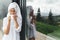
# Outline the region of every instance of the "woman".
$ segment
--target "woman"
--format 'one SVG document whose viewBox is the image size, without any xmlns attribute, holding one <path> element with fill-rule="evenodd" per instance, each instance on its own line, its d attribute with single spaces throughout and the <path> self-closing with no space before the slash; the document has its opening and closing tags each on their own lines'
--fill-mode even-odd
<svg viewBox="0 0 60 40">
<path fill-rule="evenodd" d="M 19 32 L 21 32 L 22 20 L 20 9 L 17 3 L 15 2 L 14 2 L 10 4 L 8 8 L 8 12 L 7 17 L 6 16 L 3 20 L 3 29 L 4 35 L 2 40 L 20 40 L 20 37 Z"/>
<path fill-rule="evenodd" d="M 30 33 L 29 37 L 30 35 L 29 40 L 35 40 L 36 36 L 36 32 L 35 21 L 35 16 L 33 16 L 31 20 L 30 27 L 31 27 L 30 31 L 29 35 Z"/>
<path fill-rule="evenodd" d="M 35 35 L 36 32 L 35 23 L 35 16 L 33 14 L 33 10 L 31 6 L 31 10 L 29 16 L 30 19 L 28 20 L 30 20 L 29 25 L 29 29 L 28 34 L 29 40 L 35 40 L 36 35 L 35 37 L 36 33 Z"/>
</svg>

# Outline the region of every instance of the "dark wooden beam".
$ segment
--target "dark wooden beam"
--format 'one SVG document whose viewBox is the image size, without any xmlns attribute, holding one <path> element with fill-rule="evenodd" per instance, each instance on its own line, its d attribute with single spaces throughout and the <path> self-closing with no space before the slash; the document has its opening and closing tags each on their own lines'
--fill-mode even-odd
<svg viewBox="0 0 60 40">
<path fill-rule="evenodd" d="M 19 7 L 20 6 L 22 17 L 22 31 L 20 33 L 20 40 L 25 40 L 25 33 L 26 21 L 26 0 L 12 0 L 12 2 L 14 2 L 18 3 Z"/>
</svg>

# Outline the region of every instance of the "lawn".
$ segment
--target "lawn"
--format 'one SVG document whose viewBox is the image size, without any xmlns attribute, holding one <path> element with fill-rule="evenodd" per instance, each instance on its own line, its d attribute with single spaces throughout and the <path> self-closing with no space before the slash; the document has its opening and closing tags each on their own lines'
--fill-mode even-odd
<svg viewBox="0 0 60 40">
<path fill-rule="evenodd" d="M 49 36 L 53 37 L 57 40 L 60 40 L 60 27 L 59 29 L 54 31 L 54 32 L 48 34 Z"/>
<path fill-rule="evenodd" d="M 60 28 L 59 26 L 55 26 L 44 23 L 40 22 L 36 22 L 36 27 L 37 31 L 41 32 L 45 34 L 51 33 L 58 29 L 59 28 Z"/>
<path fill-rule="evenodd" d="M 56 39 L 56 40 L 60 40 L 60 27 L 59 26 L 55 26 L 44 23 L 40 22 L 36 22 L 36 27 L 37 31 L 38 31 L 43 33 Z"/>
</svg>

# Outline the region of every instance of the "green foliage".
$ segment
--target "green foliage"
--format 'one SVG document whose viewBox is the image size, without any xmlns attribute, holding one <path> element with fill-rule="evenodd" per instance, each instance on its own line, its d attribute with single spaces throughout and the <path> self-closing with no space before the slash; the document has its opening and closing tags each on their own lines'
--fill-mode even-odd
<svg viewBox="0 0 60 40">
<path fill-rule="evenodd" d="M 37 31 L 41 32 L 45 34 L 51 33 L 57 29 L 59 27 L 55 26 L 54 26 L 47 24 L 40 22 L 36 22 L 36 27 Z"/>
</svg>

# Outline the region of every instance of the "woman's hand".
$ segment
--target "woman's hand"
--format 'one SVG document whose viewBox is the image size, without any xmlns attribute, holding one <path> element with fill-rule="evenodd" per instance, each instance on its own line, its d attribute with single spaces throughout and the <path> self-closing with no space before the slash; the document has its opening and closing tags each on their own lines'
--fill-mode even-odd
<svg viewBox="0 0 60 40">
<path fill-rule="evenodd" d="M 13 16 L 14 21 L 17 21 L 17 16 Z"/>
<path fill-rule="evenodd" d="M 11 20 L 11 16 L 8 17 L 8 22 L 12 21 Z"/>
<path fill-rule="evenodd" d="M 18 24 L 17 20 L 17 16 L 13 16 L 14 22 L 16 29 L 17 29 L 19 25 Z"/>
</svg>

